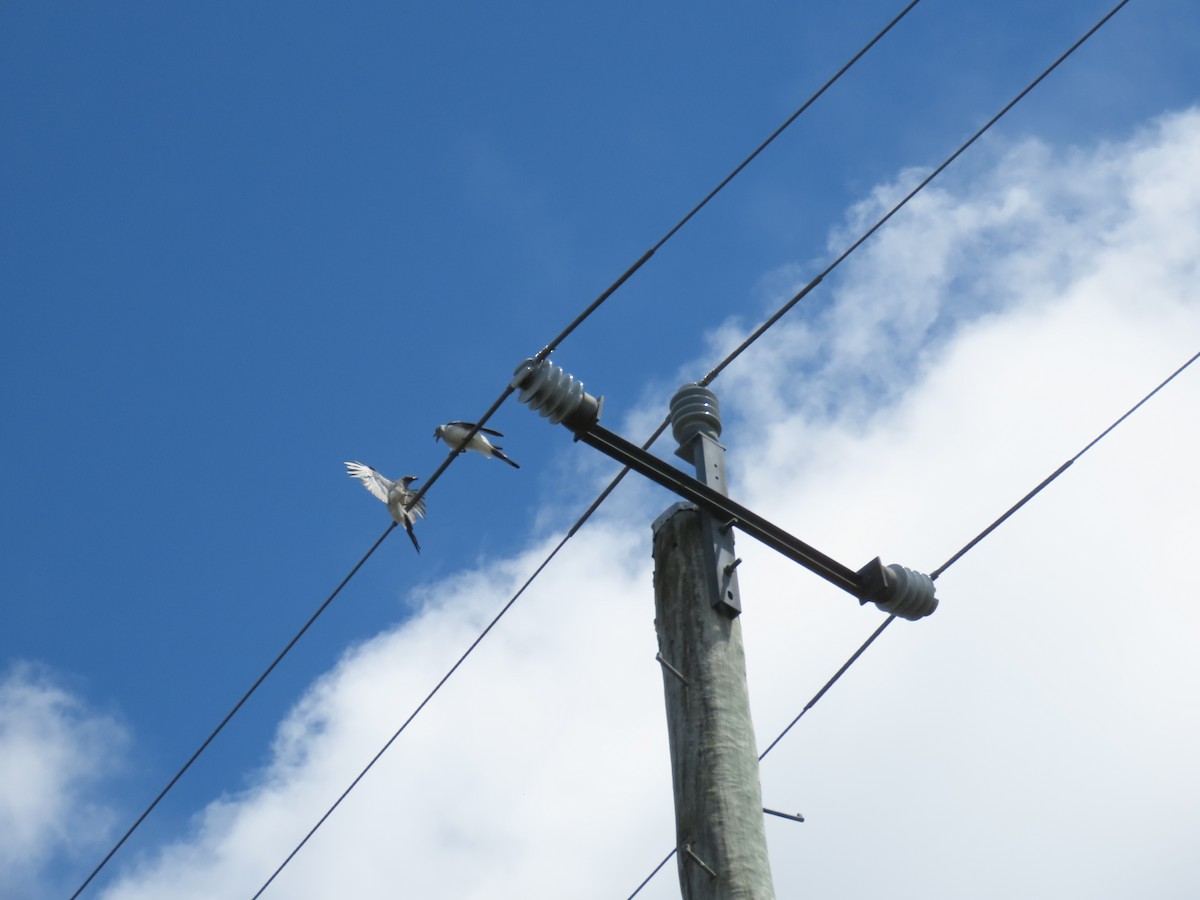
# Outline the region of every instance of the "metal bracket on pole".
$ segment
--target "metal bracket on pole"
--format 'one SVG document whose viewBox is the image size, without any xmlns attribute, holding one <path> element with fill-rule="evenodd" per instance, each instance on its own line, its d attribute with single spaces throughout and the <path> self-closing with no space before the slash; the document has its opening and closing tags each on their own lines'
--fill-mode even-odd
<svg viewBox="0 0 1200 900">
<path fill-rule="evenodd" d="M 698 385 L 692 384 L 682 386 L 671 400 L 671 416 L 674 435 L 679 443 L 676 455 L 693 463 L 698 481 L 727 496 L 724 456 L 726 450 L 717 440 L 722 429 L 717 398 L 711 391 Z M 725 521 L 714 517 L 711 512 L 704 510 L 701 517 L 701 526 L 704 536 L 705 557 L 711 574 L 716 581 L 713 605 L 727 616 L 736 617 L 742 610 L 736 570 L 737 562 L 732 529 L 723 527 Z"/>
<path fill-rule="evenodd" d="M 763 808 L 763 812 L 770 815 L 802 823 L 806 822 L 804 816 L 797 814 L 790 814 L 766 808 Z"/>
<path fill-rule="evenodd" d="M 520 389 L 520 400 L 554 422 L 567 425 L 580 440 L 695 504 L 721 524 L 732 525 L 861 600 L 899 617 L 914 620 L 931 614 L 937 606 L 933 582 L 928 576 L 895 564 L 886 567 L 877 557 L 857 572 L 826 555 L 718 491 L 598 424 L 603 401 L 583 392 L 583 385 L 550 361 L 525 360 L 517 369 L 511 385 Z M 703 449 L 693 449 L 691 459 L 704 462 L 705 472 L 713 462 L 713 450 L 702 440 Z M 734 562 L 732 551 L 716 571 L 731 581 L 736 577 L 733 568 L 725 576 L 723 566 Z M 698 386 L 685 386 L 676 397 Z M 723 465 L 720 471 L 720 486 L 724 486 Z"/>
<path fill-rule="evenodd" d="M 691 844 L 685 844 L 683 847 L 683 854 L 697 865 L 713 880 L 718 879 L 718 874 L 697 855 L 693 850 Z"/>
<path fill-rule="evenodd" d="M 667 671 L 682 683 L 686 687 L 690 686 L 688 679 L 674 666 L 669 663 L 660 652 L 656 654 L 656 661 L 658 661 L 665 671 Z"/>
</svg>

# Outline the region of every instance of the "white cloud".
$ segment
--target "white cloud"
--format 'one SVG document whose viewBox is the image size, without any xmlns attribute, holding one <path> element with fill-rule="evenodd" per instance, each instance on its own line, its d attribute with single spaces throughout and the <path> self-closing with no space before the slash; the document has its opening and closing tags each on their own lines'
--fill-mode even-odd
<svg viewBox="0 0 1200 900">
<path fill-rule="evenodd" d="M 108 811 L 94 803 L 93 795 L 98 781 L 113 771 L 127 741 L 123 729 L 110 717 L 93 712 L 42 668 L 25 663 L 13 665 L 0 681 L 0 813 L 0 885 L 7 897 L 33 890 L 39 869 L 60 854 L 81 850 L 94 852 L 97 841 L 106 836 L 112 820 Z"/>
<path fill-rule="evenodd" d="M 1191 648 L 1200 623 L 1189 573 L 1196 542 L 1198 372 L 1166 391 L 940 579 L 942 607 L 929 621 L 896 624 L 763 765 L 765 801 L 807 815 L 807 824 L 768 822 L 778 896 L 1192 896 L 1200 870 L 1182 839 L 1200 798 L 1200 729 L 1193 711 L 1200 667 Z M 875 555 L 930 571 L 1195 351 L 1199 332 L 1200 112 L 1164 117 L 1125 143 L 1060 151 L 1027 141 L 960 185 L 931 190 L 856 255 L 807 312 L 797 311 L 715 385 L 721 396 L 736 493 L 800 537 L 856 567 Z M 658 510 L 623 508 L 583 530 L 274 884 L 267 897 L 624 897 L 669 847 L 673 832 L 659 671 L 654 664 L 648 522 Z M 549 550 L 548 544 L 427 588 L 413 620 L 350 651 L 281 724 L 272 761 L 246 793 L 215 801 L 180 841 L 125 873 L 104 895 L 109 900 L 250 896 Z M 764 747 L 881 618 L 744 537 L 738 538 L 755 721 Z M 898 188 L 886 185 L 851 216 L 868 221 Z M 642 897 L 678 896 L 671 865 Z M 732 323 L 712 341 L 728 347 Z"/>
<path fill-rule="evenodd" d="M 669 823 L 669 776 L 665 758 L 646 759 L 626 745 L 630 738 L 653 747 L 658 736 L 657 697 L 643 688 L 647 659 L 653 660 L 652 613 L 640 608 L 649 565 L 637 535 L 593 529 L 582 552 L 571 547 L 495 632 L 282 876 L 276 887 L 280 896 L 368 896 L 400 889 L 413 896 L 484 896 L 497 877 L 520 885 L 530 895 L 552 894 L 566 871 L 585 864 L 601 845 L 619 859 L 638 849 L 637 837 L 622 831 L 596 838 L 596 821 L 618 821 L 645 797 L 659 800 L 654 818 Z M 549 544 L 488 572 L 464 575 L 440 585 L 424 597 L 424 608 L 409 625 L 356 647 L 310 692 L 280 729 L 274 764 L 263 773 L 258 790 L 214 804 L 197 824 L 196 834 L 104 895 L 111 898 L 236 896 L 252 893 L 423 697 L 547 550 Z M 589 758 L 590 775 L 580 779 L 579 755 Z M 629 641 L 631 622 L 641 639 Z"/>
</svg>

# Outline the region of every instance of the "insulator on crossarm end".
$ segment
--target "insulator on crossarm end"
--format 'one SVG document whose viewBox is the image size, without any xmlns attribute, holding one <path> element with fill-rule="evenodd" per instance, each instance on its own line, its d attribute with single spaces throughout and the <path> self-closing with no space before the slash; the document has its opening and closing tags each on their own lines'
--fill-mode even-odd
<svg viewBox="0 0 1200 900">
<path fill-rule="evenodd" d="M 905 619 L 914 620 L 930 615 L 938 607 L 933 580 L 928 576 L 896 564 L 884 567 L 878 556 L 857 573 L 862 580 L 863 590 L 859 595 L 860 603 L 873 602 L 881 610 Z"/>
<path fill-rule="evenodd" d="M 603 397 L 597 398 L 585 392 L 582 383 L 549 360 L 526 359 L 515 370 L 511 386 L 519 391 L 519 401 L 550 420 L 552 424 L 564 424 L 573 431 L 579 432 L 598 421 L 603 403 Z"/>
</svg>

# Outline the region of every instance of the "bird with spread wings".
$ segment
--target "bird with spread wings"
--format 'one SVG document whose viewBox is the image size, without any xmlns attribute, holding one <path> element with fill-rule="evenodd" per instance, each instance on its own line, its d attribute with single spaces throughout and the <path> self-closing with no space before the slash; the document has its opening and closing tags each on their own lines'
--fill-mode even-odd
<svg viewBox="0 0 1200 900">
<path fill-rule="evenodd" d="M 418 479 L 411 475 L 403 476 L 398 482 L 388 479 L 372 468 L 359 462 L 345 462 L 347 473 L 352 477 L 359 479 L 371 494 L 386 504 L 395 522 L 404 526 L 416 550 L 420 553 L 420 546 L 412 526 L 416 519 L 424 517 L 426 509 L 424 497 L 413 502 L 417 492 L 409 490 L 409 486 Z"/>
</svg>

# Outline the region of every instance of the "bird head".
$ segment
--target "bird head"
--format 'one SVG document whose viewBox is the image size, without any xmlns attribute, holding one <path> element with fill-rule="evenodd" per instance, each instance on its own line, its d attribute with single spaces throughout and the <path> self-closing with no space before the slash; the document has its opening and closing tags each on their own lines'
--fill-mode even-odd
<svg viewBox="0 0 1200 900">
<path fill-rule="evenodd" d="M 410 475 L 406 475 L 402 477 L 401 482 L 405 488 L 406 488 L 414 482 L 419 480 L 417 476 Z"/>
<path fill-rule="evenodd" d="M 442 438 L 444 433 L 445 425 L 438 425 L 434 432 L 434 437 L 435 441 Z"/>
</svg>

